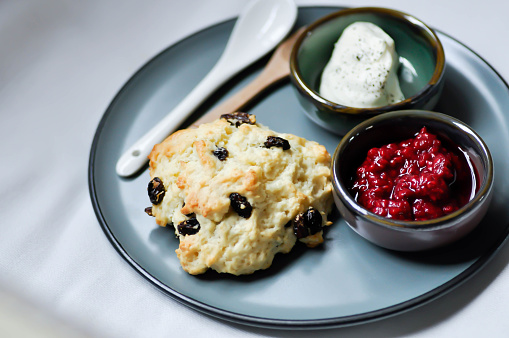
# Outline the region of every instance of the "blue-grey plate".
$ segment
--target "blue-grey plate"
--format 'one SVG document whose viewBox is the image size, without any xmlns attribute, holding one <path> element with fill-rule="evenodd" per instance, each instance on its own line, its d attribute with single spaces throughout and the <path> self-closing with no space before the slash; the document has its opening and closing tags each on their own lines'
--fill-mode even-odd
<svg viewBox="0 0 509 338">
<path fill-rule="evenodd" d="M 146 189 L 150 176 L 146 168 L 133 178 L 122 179 L 115 174 L 115 164 L 120 155 L 178 103 L 212 67 L 222 52 L 234 23 L 232 19 L 201 31 L 166 49 L 147 63 L 129 80 L 112 101 L 99 124 L 91 150 L 89 168 L 89 184 L 92 203 L 104 232 L 118 252 L 143 276 L 173 298 L 201 312 L 230 321 L 264 327 L 295 328 L 339 327 L 380 319 L 412 309 L 444 294 L 466 280 L 486 264 L 507 238 L 509 221 L 508 194 L 509 117 L 506 113 L 509 102 L 508 86 L 487 63 L 465 46 L 447 35 L 439 33 L 445 49 L 447 61 L 446 81 L 443 96 L 436 110 L 459 118 L 474 128 L 483 138 L 491 149 L 495 164 L 495 189 L 493 201 L 486 217 L 474 233 L 458 243 L 438 251 L 416 254 L 396 253 L 370 244 L 355 233 L 336 214 L 334 223 L 325 234 L 325 244 L 317 249 L 296 248 L 289 254 L 276 256 L 272 267 L 249 276 L 236 277 L 209 272 L 200 276 L 191 276 L 182 270 L 175 254 L 178 242 L 171 230 L 158 227 L 152 218 L 145 214 L 144 208 L 150 205 Z M 257 115 L 258 121 L 277 131 L 291 133 L 322 143 L 332 153 L 340 139 L 317 126 L 304 116 L 288 80 L 266 94 L 248 110 Z M 263 66 L 263 61 L 245 71 L 223 87 L 196 112 L 194 118 L 249 83 Z M 309 23 L 339 8 L 300 8 L 297 27 Z"/>
</svg>

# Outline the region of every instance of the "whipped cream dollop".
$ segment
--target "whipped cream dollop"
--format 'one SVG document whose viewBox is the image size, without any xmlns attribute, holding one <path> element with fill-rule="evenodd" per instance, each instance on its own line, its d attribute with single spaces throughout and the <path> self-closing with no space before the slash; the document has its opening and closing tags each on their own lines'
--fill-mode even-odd
<svg viewBox="0 0 509 338">
<path fill-rule="evenodd" d="M 399 61 L 395 48 L 394 40 L 377 25 L 366 22 L 355 22 L 346 28 L 336 43 L 331 57 L 322 74 L 320 89 L 320 95 L 330 101 L 350 107 L 365 108 L 379 107 L 405 100 L 400 88 L 397 72 Z"/>
</svg>

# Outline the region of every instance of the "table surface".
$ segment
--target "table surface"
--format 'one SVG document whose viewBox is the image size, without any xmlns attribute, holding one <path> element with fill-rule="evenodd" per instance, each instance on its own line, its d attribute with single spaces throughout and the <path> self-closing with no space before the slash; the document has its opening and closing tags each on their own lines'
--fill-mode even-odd
<svg viewBox="0 0 509 338">
<path fill-rule="evenodd" d="M 128 2 L 117 0 L 76 2 L 60 0 L 35 1 L 23 0 L 0 1 L 0 129 L 2 161 L 0 180 L 0 210 L 2 218 L 0 245 L 0 335 L 32 336 L 165 337 L 170 336 L 199 337 L 308 336 L 325 337 L 341 335 L 347 337 L 383 336 L 446 337 L 504 336 L 509 327 L 506 316 L 509 299 L 509 248 L 506 244 L 479 273 L 449 293 L 423 306 L 395 317 L 357 326 L 323 331 L 289 331 L 264 329 L 234 324 L 205 316 L 176 302 L 150 284 L 124 261 L 106 238 L 95 216 L 89 196 L 87 177 L 89 153 L 94 133 L 103 114 L 112 99 L 125 82 L 149 59 L 164 49 L 191 34 L 216 23 L 236 17 L 247 1 L 215 0 Z M 505 36 L 509 29 L 509 3 L 500 0 L 472 1 L 454 1 L 432 0 L 418 2 L 398 0 L 362 1 L 295 1 L 300 6 L 318 5 L 355 6 L 376 5 L 400 10 L 411 14 L 465 44 L 484 59 L 505 79 L 509 79 L 508 45 Z"/>
</svg>

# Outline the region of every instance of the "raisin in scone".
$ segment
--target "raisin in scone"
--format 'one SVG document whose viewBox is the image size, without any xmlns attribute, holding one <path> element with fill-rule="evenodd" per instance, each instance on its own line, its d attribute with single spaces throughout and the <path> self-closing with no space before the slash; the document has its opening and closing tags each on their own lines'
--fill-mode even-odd
<svg viewBox="0 0 509 338">
<path fill-rule="evenodd" d="M 146 210 L 160 226 L 173 225 L 181 243 L 176 252 L 184 270 L 191 274 L 201 274 L 210 268 L 219 272 L 237 275 L 248 274 L 270 266 L 276 253 L 288 253 L 295 244 L 297 239 L 312 247 L 323 242 L 323 227 L 328 225 L 327 216 L 332 206 L 332 190 L 330 176 L 330 155 L 322 145 L 290 134 L 279 134 L 256 122 L 254 115 L 236 113 L 226 115 L 214 122 L 201 125 L 197 128 L 177 131 L 160 144 L 156 145 L 149 156 L 151 180 L 147 189 L 153 206 Z"/>
</svg>

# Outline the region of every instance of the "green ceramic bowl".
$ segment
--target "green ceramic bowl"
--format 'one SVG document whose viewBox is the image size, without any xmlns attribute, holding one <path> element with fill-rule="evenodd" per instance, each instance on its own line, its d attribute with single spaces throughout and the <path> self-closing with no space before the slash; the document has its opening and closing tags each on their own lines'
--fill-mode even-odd
<svg viewBox="0 0 509 338">
<path fill-rule="evenodd" d="M 390 9 L 365 7 L 341 10 L 324 17 L 308 26 L 298 39 L 292 51 L 290 60 L 291 76 L 298 98 L 305 112 L 315 123 L 337 134 L 344 135 L 357 124 L 368 118 L 378 114 L 390 111 L 408 109 L 419 109 L 432 110 L 438 101 L 443 88 L 443 76 L 445 68 L 445 57 L 442 45 L 434 31 L 422 22 L 414 17 L 404 13 Z M 395 104 L 374 108 L 354 108 L 332 102 L 319 95 L 320 80 L 323 69 L 331 57 L 334 45 L 346 27 L 357 21 L 371 22 L 377 25 L 390 35 L 395 42 L 396 50 L 400 59 L 398 74 L 401 89 L 406 99 Z"/>
</svg>

